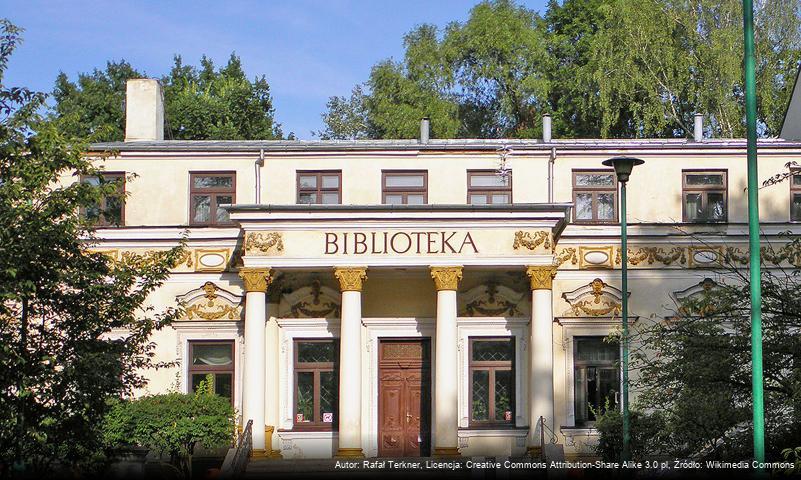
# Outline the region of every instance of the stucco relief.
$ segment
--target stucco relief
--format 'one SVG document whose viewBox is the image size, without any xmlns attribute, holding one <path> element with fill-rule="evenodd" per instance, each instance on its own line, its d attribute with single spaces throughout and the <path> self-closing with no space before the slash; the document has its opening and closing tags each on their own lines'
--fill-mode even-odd
<svg viewBox="0 0 801 480">
<path fill-rule="evenodd" d="M 491 282 L 477 286 L 459 296 L 459 316 L 466 317 L 482 316 L 483 317 L 491 316 L 509 317 L 524 316 L 528 310 L 527 292 L 521 293 L 505 286 Z"/>
<path fill-rule="evenodd" d="M 212 282 L 206 282 L 203 286 L 176 297 L 177 302 L 185 307 L 181 319 L 188 320 L 241 320 L 242 316 L 241 302 L 242 297 L 220 288 Z"/>
<path fill-rule="evenodd" d="M 554 245 L 550 232 L 544 231 L 527 232 L 525 231 L 516 231 L 514 235 L 513 248 L 515 250 L 523 249 L 524 248 L 531 251 L 537 250 L 539 248 L 552 252 Z"/>
<path fill-rule="evenodd" d="M 284 250 L 283 235 L 278 232 L 249 232 L 245 235 L 244 248 L 246 255 L 280 255 Z"/>
<path fill-rule="evenodd" d="M 570 292 L 563 293 L 562 296 L 570 307 L 562 316 L 569 316 L 580 317 L 585 316 L 596 317 L 619 316 L 621 311 L 622 292 L 618 289 L 609 285 L 604 282 L 600 278 L 596 278 L 588 284 Z"/>
<path fill-rule="evenodd" d="M 279 310 L 279 316 L 283 318 L 338 318 L 340 315 L 340 296 L 338 292 L 329 287 L 321 285 L 320 281 L 315 279 L 311 281 L 311 285 L 305 286 L 283 295 L 283 301 Z"/>
</svg>

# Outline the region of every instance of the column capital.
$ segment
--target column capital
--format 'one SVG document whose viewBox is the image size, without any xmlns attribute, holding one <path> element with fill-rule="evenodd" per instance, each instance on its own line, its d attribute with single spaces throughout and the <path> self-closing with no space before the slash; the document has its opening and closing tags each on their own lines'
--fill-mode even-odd
<svg viewBox="0 0 801 480">
<path fill-rule="evenodd" d="M 552 290 L 552 282 L 557 272 L 557 267 L 552 265 L 538 265 L 536 266 L 527 266 L 526 274 L 530 277 L 530 290 Z"/>
<path fill-rule="evenodd" d="M 267 289 L 272 281 L 272 270 L 269 268 L 252 268 L 244 267 L 239 270 L 239 275 L 244 282 L 245 292 L 257 292 L 266 293 Z"/>
<path fill-rule="evenodd" d="M 365 267 L 334 267 L 334 276 L 339 280 L 341 292 L 350 291 L 356 291 L 361 292 L 364 282 L 367 278 Z"/>
<path fill-rule="evenodd" d="M 449 267 L 430 267 L 430 274 L 434 281 L 436 290 L 438 291 L 447 290 L 457 290 L 459 281 L 462 279 L 462 266 L 451 266 Z"/>
</svg>

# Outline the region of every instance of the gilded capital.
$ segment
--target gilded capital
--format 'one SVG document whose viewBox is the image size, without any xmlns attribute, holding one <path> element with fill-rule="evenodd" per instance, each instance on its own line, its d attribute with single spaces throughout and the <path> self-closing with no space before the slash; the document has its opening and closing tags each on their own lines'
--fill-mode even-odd
<svg viewBox="0 0 801 480">
<path fill-rule="evenodd" d="M 540 266 L 529 266 L 526 271 L 526 273 L 530 278 L 530 286 L 531 290 L 551 290 L 553 281 L 557 271 L 557 267 L 550 265 L 544 265 Z"/>
<path fill-rule="evenodd" d="M 349 291 L 361 291 L 363 286 L 363 282 L 367 279 L 366 268 L 362 267 L 347 267 L 345 268 L 334 268 L 334 276 L 340 281 L 340 287 L 342 292 Z"/>
<path fill-rule="evenodd" d="M 246 292 L 260 292 L 265 293 L 271 282 L 272 282 L 271 269 L 267 268 L 242 268 L 239 273 L 239 277 L 243 279 Z"/>
<path fill-rule="evenodd" d="M 458 282 L 462 279 L 462 266 L 454 266 L 452 267 L 431 267 L 430 270 L 437 291 L 446 290 L 457 290 L 458 286 Z"/>
</svg>

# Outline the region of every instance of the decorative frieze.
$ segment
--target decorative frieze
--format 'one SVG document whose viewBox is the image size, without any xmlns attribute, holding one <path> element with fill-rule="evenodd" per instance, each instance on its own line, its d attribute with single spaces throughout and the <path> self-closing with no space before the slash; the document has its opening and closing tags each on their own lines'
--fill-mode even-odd
<svg viewBox="0 0 801 480">
<path fill-rule="evenodd" d="M 334 276 L 339 280 L 341 292 L 350 291 L 361 291 L 363 286 L 363 282 L 367 279 L 366 268 L 362 267 L 349 267 L 345 268 L 334 268 Z"/>
<path fill-rule="evenodd" d="M 628 266 L 646 268 L 719 268 L 727 266 L 737 268 L 748 265 L 749 261 L 748 247 L 742 246 L 714 245 L 679 245 L 667 246 L 643 245 L 628 247 Z M 622 260 L 621 248 L 613 245 L 601 245 L 597 246 L 561 247 L 556 249 L 554 261 L 561 269 L 576 266 L 580 269 L 615 268 L 620 267 Z M 778 266 L 788 264 L 796 268 L 801 268 L 801 244 L 793 242 L 778 246 L 763 246 L 760 251 L 763 262 L 768 265 Z"/>
<path fill-rule="evenodd" d="M 462 279 L 462 266 L 453 266 L 451 267 L 431 267 L 430 272 L 432 278 L 435 284 L 435 288 L 437 291 L 446 290 L 457 290 L 459 281 Z"/>
</svg>

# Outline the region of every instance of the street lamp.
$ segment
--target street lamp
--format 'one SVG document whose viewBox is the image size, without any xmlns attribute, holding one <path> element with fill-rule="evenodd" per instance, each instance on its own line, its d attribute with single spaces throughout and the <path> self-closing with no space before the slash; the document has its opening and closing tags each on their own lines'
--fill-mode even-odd
<svg viewBox="0 0 801 480">
<path fill-rule="evenodd" d="M 623 425 L 623 444 L 622 461 L 630 460 L 630 420 L 628 400 L 628 302 L 627 271 L 627 230 L 626 207 L 626 186 L 634 166 L 644 164 L 643 160 L 630 157 L 615 157 L 602 162 L 605 166 L 614 168 L 617 180 L 621 184 L 620 205 L 621 245 L 622 280 L 622 399 Z"/>
</svg>

